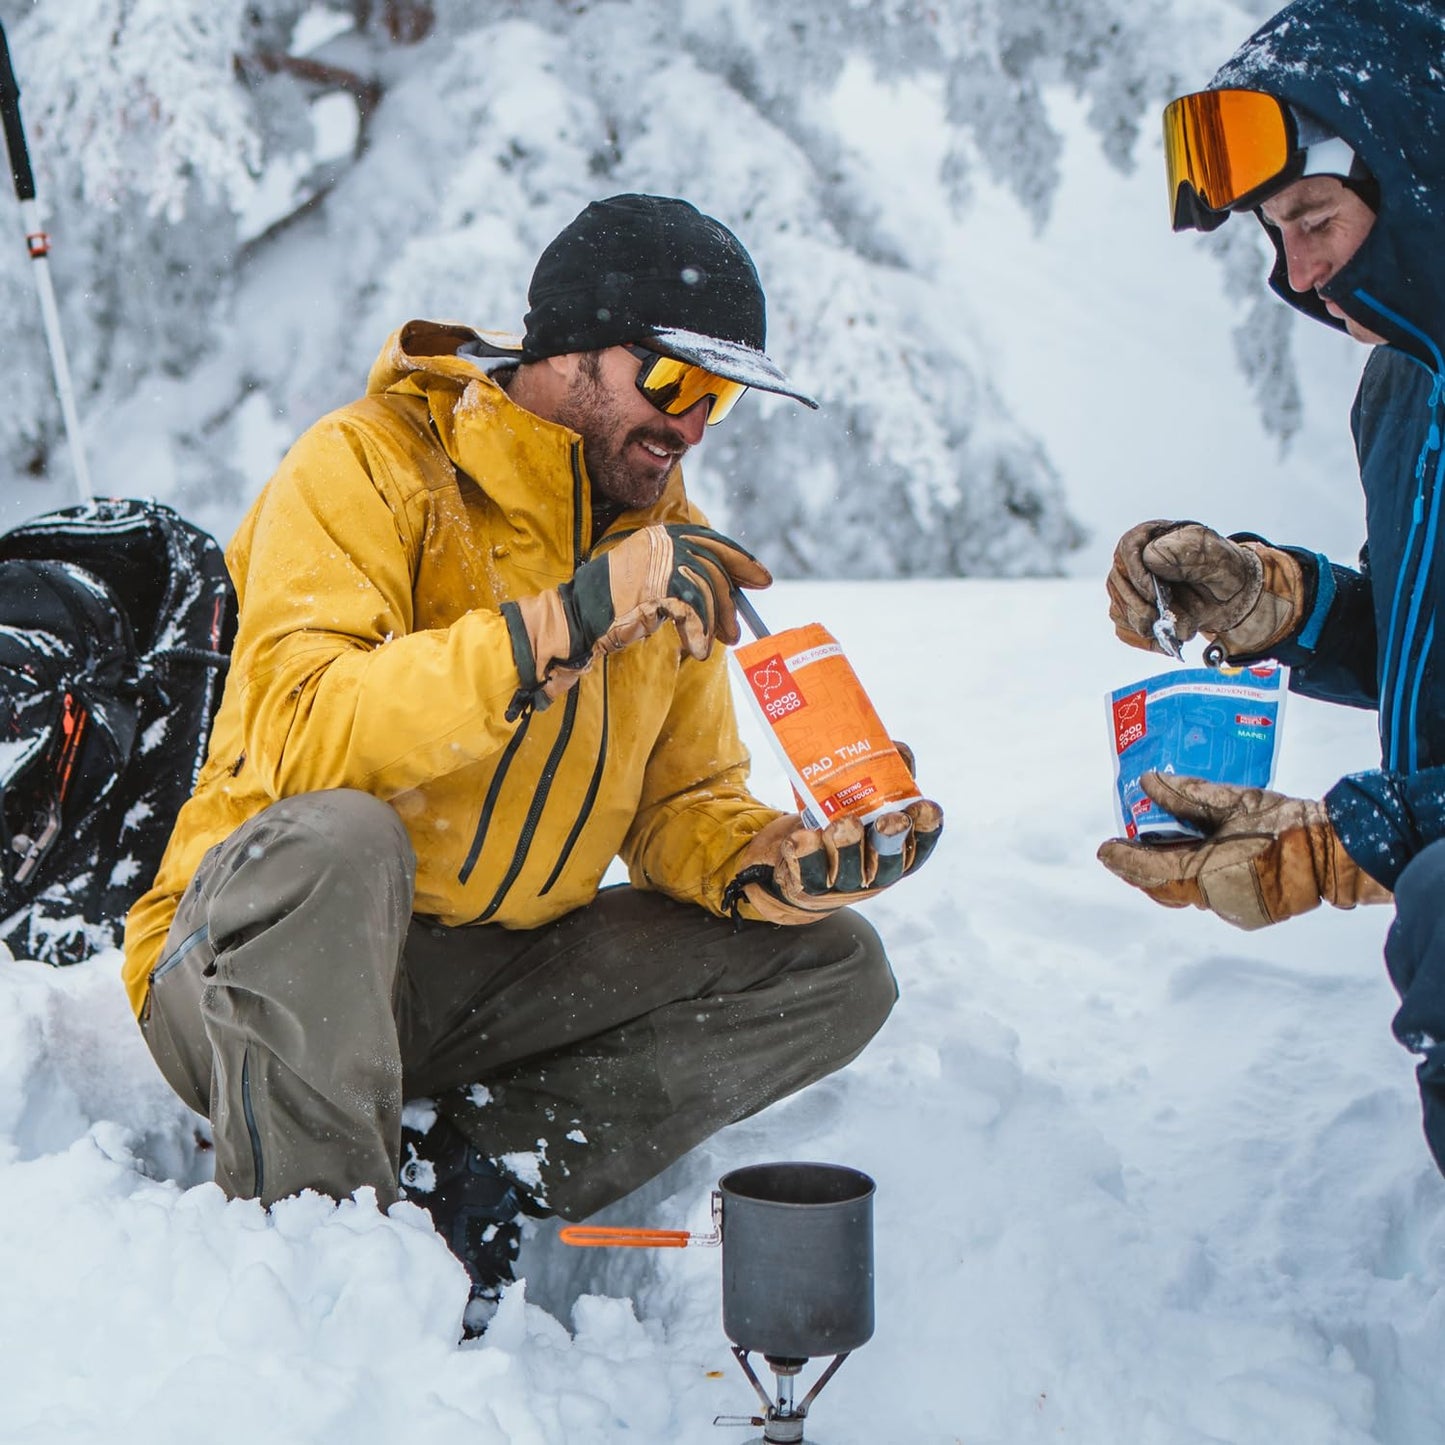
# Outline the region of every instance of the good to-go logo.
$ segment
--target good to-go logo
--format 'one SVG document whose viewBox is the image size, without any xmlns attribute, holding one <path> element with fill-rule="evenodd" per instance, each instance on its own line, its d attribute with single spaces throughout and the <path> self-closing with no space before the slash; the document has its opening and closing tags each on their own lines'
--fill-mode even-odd
<svg viewBox="0 0 1445 1445">
<path fill-rule="evenodd" d="M 1117 754 L 1121 754 L 1131 745 L 1144 736 L 1147 729 L 1146 690 L 1140 689 L 1115 701 L 1113 705 L 1113 719 Z"/>
<path fill-rule="evenodd" d="M 780 652 L 749 666 L 746 672 L 746 678 L 764 713 L 770 720 L 775 721 L 806 706 L 806 702 Z"/>
</svg>

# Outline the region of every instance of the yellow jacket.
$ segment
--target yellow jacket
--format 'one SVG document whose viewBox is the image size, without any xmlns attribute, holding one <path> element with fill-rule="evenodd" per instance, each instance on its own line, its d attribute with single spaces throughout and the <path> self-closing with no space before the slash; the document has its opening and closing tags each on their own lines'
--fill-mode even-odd
<svg viewBox="0 0 1445 1445">
<path fill-rule="evenodd" d="M 412 321 L 390 339 L 373 368 L 365 397 L 323 418 L 300 438 L 250 510 L 226 554 L 242 608 L 231 668 L 204 769 L 176 824 L 153 887 L 132 907 L 126 926 L 124 980 L 137 1014 L 181 894 L 206 851 L 276 799 L 316 790 L 353 787 L 387 800 L 405 823 L 418 860 L 414 911 L 449 925 L 538 926 L 590 901 L 614 856 L 627 862 L 632 883 L 718 912 L 746 842 L 779 815 L 747 792 L 748 756 L 739 741 L 722 646 L 701 664 L 687 657 L 672 626 L 598 663 L 552 707 L 510 723 L 503 716 L 520 684 L 500 604 L 567 581 L 592 550 L 590 489 L 579 435 L 520 408 L 458 348 L 476 334 L 463 327 Z M 618 517 L 608 535 L 654 522 L 700 520 L 675 472 L 657 505 Z"/>
</svg>

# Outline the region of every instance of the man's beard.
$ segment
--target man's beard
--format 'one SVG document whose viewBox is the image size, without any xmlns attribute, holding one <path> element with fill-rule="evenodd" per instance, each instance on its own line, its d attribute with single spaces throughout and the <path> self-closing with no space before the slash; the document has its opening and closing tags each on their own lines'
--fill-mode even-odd
<svg viewBox="0 0 1445 1445">
<path fill-rule="evenodd" d="M 607 394 L 601 382 L 600 365 L 595 354 L 585 354 L 557 419 L 582 436 L 584 460 L 594 492 L 626 508 L 648 507 L 659 499 L 676 464 L 675 460 L 660 473 L 652 467 L 630 465 L 626 454 L 633 443 L 647 442 L 675 454 L 680 444 L 677 435 L 664 425 L 628 427 L 620 408 Z"/>
</svg>

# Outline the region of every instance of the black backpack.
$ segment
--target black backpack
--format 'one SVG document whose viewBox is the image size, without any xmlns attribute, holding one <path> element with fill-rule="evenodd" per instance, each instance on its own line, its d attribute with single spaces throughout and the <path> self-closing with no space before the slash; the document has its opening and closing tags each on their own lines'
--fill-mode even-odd
<svg viewBox="0 0 1445 1445">
<path fill-rule="evenodd" d="M 212 538 L 157 502 L 109 500 L 52 512 L 0 535 L 0 938 L 15 956 L 64 965 L 120 943 L 127 909 L 151 884 L 177 813 L 191 791 L 204 760 L 235 629 L 237 605 L 220 549 Z"/>
</svg>

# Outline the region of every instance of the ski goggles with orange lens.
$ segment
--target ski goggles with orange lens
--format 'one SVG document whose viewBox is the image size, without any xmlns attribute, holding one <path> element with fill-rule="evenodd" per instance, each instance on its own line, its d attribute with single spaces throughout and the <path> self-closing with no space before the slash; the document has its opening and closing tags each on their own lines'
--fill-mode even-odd
<svg viewBox="0 0 1445 1445">
<path fill-rule="evenodd" d="M 1163 114 L 1164 145 L 1173 229 L 1213 230 L 1225 221 L 1229 210 L 1248 207 L 1304 172 L 1305 154 L 1300 145 L 1295 117 L 1285 103 L 1270 95 L 1249 89 L 1205 90 L 1175 99 Z"/>
<path fill-rule="evenodd" d="M 707 415 L 707 426 L 715 425 L 723 420 L 748 388 L 747 384 L 719 376 L 697 365 L 659 354 L 638 344 L 625 348 L 643 363 L 634 380 L 638 390 L 659 410 L 668 415 L 681 416 L 701 401 L 710 399 L 711 405 Z"/>
</svg>

